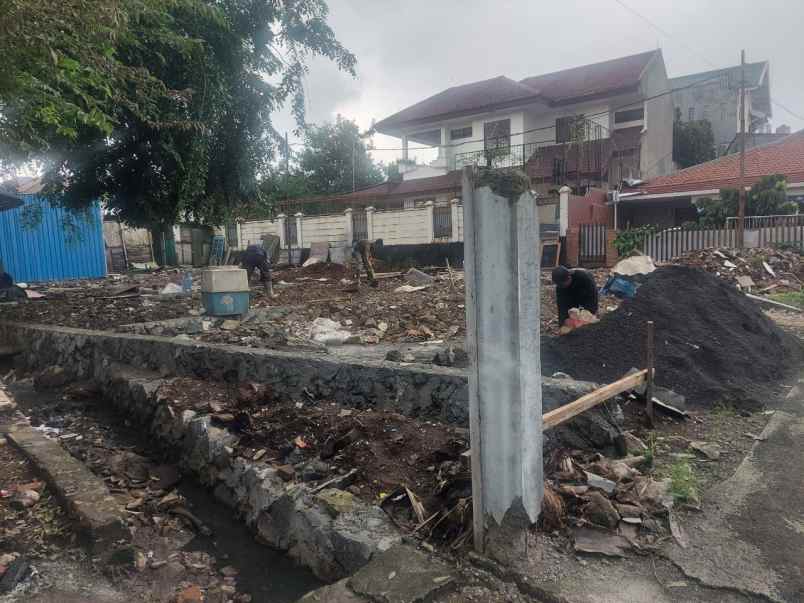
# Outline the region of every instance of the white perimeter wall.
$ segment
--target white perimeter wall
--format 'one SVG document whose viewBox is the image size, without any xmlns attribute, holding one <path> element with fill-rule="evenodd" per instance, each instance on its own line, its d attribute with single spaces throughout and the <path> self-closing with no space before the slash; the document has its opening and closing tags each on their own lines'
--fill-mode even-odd
<svg viewBox="0 0 804 603">
<path fill-rule="evenodd" d="M 343 215 L 328 215 L 326 216 L 311 216 L 302 218 L 302 229 L 301 246 L 305 248 L 316 242 L 328 242 L 331 247 L 345 246 L 347 243 L 347 218 Z"/>
<path fill-rule="evenodd" d="M 245 222 L 241 224 L 240 231 L 240 247 L 244 249 L 248 244 L 259 244 L 263 235 L 268 234 L 279 236 L 279 221 L 261 221 Z"/>
<path fill-rule="evenodd" d="M 373 234 L 373 239 L 383 239 L 384 245 L 419 244 L 432 242 L 432 224 L 427 222 L 432 220 L 430 210 L 426 208 L 416 208 L 412 209 L 375 212 Z"/>
</svg>

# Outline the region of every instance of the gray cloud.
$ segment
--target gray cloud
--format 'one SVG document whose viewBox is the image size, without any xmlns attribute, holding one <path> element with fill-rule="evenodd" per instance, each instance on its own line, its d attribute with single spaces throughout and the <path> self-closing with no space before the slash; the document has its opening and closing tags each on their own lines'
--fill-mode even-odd
<svg viewBox="0 0 804 603">
<path fill-rule="evenodd" d="M 331 119 L 338 113 L 357 120 L 362 128 L 446 87 L 501 75 L 520 78 L 661 47 L 670 77 L 738 63 L 740 49 L 745 47 L 749 61 L 770 60 L 772 98 L 804 118 L 804 85 L 800 63 L 804 52 L 804 38 L 799 32 L 804 15 L 804 4 L 777 0 L 755 1 L 697 0 L 623 0 L 672 36 L 662 34 L 613 0 L 563 0 L 555 3 L 536 0 L 330 0 L 331 24 L 338 38 L 358 56 L 358 79 L 354 79 L 321 60 L 313 61 L 307 83 L 309 120 L 316 122 Z M 804 121 L 775 106 L 773 124 L 789 123 L 794 129 L 804 128 Z M 285 111 L 275 119 L 278 129 L 292 129 L 292 121 Z M 377 135 L 374 142 L 379 147 L 397 147 L 399 140 Z M 396 151 L 377 151 L 374 156 L 387 162 L 400 155 Z"/>
</svg>

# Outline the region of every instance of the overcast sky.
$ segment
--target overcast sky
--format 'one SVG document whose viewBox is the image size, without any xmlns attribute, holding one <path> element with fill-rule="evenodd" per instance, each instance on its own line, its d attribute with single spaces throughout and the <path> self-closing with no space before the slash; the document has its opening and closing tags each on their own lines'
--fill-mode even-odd
<svg viewBox="0 0 804 603">
<path fill-rule="evenodd" d="M 517 79 L 662 47 L 669 77 L 738 64 L 740 49 L 745 48 L 748 61 L 770 60 L 771 98 L 804 118 L 804 37 L 800 28 L 804 18 L 804 3 L 790 0 L 622 0 L 663 30 L 659 31 L 613 0 L 336 0 L 330 0 L 330 23 L 340 41 L 358 56 L 357 79 L 340 73 L 326 61 L 314 60 L 306 81 L 308 120 L 315 123 L 331 120 L 339 113 L 358 122 L 362 128 L 447 87 L 502 75 Z M 804 120 L 793 116 L 774 103 L 772 124 L 789 123 L 794 130 L 804 128 Z M 373 139 L 377 147 L 399 147 L 399 140 L 379 135 Z M 293 122 L 285 112 L 274 119 L 279 130 L 293 129 Z M 401 155 L 398 151 L 374 151 L 375 158 L 388 162 Z"/>
</svg>

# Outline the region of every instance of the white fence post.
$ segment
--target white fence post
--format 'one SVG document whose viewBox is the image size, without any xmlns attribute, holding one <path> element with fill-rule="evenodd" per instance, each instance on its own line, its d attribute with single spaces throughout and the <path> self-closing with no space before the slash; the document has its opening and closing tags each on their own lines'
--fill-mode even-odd
<svg viewBox="0 0 804 603">
<path fill-rule="evenodd" d="M 426 229 L 426 237 L 428 242 L 434 242 L 435 239 L 434 234 L 434 225 L 433 221 L 434 207 L 434 203 L 431 199 L 425 202 L 426 214 L 426 220 L 427 224 Z"/>
<path fill-rule="evenodd" d="M 352 218 L 353 210 L 352 208 L 346 208 L 344 211 L 345 220 L 346 220 L 345 226 L 346 234 L 346 245 L 350 247 L 353 241 L 353 222 Z"/>
<path fill-rule="evenodd" d="M 450 201 L 451 217 L 451 234 L 450 241 L 456 242 L 460 240 L 459 233 L 459 227 L 458 223 L 459 219 L 459 213 L 460 209 L 459 204 L 460 200 L 456 198 Z"/>
<path fill-rule="evenodd" d="M 372 205 L 365 208 L 366 218 L 367 240 L 374 240 L 374 219 L 375 209 Z"/>
<path fill-rule="evenodd" d="M 535 198 L 527 191 L 512 200 L 499 196 L 486 187 L 474 190 L 472 168 L 465 168 L 463 174 L 467 347 L 471 363 L 469 373 L 470 429 L 475 548 L 503 561 L 520 560 L 526 554 L 528 527 L 538 520 L 543 494 L 542 439 L 542 404 L 540 358 L 540 285 L 538 213 Z"/>
<path fill-rule="evenodd" d="M 571 191 L 570 187 L 562 186 L 559 191 L 559 237 L 565 237 L 567 232 L 569 221 L 569 214 L 568 210 L 569 202 L 569 198 Z"/>
<path fill-rule="evenodd" d="M 280 213 L 277 217 L 279 229 L 280 249 L 284 249 L 286 246 L 286 241 L 285 222 L 287 218 L 286 214 Z"/>
<path fill-rule="evenodd" d="M 300 211 L 294 215 L 296 222 L 296 229 L 297 239 L 296 243 L 298 248 L 301 249 L 304 247 L 303 242 L 303 235 L 302 231 L 303 215 Z"/>
</svg>

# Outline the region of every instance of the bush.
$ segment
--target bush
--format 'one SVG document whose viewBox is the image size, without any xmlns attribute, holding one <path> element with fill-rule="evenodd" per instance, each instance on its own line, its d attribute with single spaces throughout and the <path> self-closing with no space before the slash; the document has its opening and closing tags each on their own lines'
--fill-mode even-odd
<svg viewBox="0 0 804 603">
<path fill-rule="evenodd" d="M 620 256 L 625 255 L 636 249 L 639 249 L 646 237 L 656 232 L 656 226 L 646 225 L 618 232 L 616 237 L 613 243 Z"/>
</svg>

